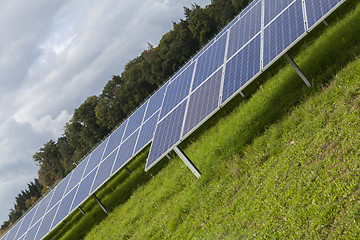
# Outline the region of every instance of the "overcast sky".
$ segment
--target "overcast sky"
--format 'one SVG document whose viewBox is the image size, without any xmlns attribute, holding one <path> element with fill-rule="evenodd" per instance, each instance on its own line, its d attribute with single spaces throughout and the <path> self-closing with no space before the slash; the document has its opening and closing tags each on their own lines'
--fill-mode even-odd
<svg viewBox="0 0 360 240">
<path fill-rule="evenodd" d="M 178 22 L 180 18 L 184 18 L 183 6 L 191 7 L 194 2 L 202 6 L 209 4 L 211 0 L 104 0 L 100 1 L 90 0 L 85 1 L 79 0 L 34 0 L 30 1 L 12 0 L 0 0 L 0 130 L 0 226 L 8 217 L 9 209 L 13 207 L 16 195 L 22 190 L 27 188 L 27 184 L 36 177 L 38 169 L 31 156 L 50 139 L 55 140 L 62 135 L 65 123 L 70 120 L 74 110 L 89 96 L 100 94 L 107 81 L 114 75 L 120 74 L 127 62 L 140 54 L 147 46 L 147 41 L 156 47 L 162 35 L 172 29 L 172 21 Z"/>
</svg>

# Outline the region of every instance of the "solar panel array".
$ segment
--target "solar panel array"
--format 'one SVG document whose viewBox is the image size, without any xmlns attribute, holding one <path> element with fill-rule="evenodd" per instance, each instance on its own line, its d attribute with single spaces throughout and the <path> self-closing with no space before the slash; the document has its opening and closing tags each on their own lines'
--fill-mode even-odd
<svg viewBox="0 0 360 240">
<path fill-rule="evenodd" d="M 174 96 L 177 86 L 171 87 L 172 81 L 165 93 L 164 102 L 147 161 L 146 170 L 152 167 L 192 132 L 252 81 L 301 39 L 309 31 L 346 0 L 255 0 L 201 51 L 191 60 L 192 69 L 177 75 L 176 79 L 181 79 L 181 96 Z"/>
<path fill-rule="evenodd" d="M 113 175 L 123 167 L 138 153 L 152 141 L 145 171 L 148 170 L 219 109 L 294 45 L 308 32 L 346 0 L 255 0 L 231 22 L 166 83 L 142 105 L 90 154 L 67 176 L 3 236 L 0 240 L 27 239 L 41 239 L 61 222 Z"/>
</svg>

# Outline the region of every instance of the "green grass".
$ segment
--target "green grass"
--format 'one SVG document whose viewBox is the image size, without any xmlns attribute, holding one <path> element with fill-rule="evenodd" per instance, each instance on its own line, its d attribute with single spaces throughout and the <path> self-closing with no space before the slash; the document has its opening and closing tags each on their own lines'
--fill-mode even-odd
<svg viewBox="0 0 360 240">
<path fill-rule="evenodd" d="M 85 239 L 199 239 L 282 238 L 308 239 L 331 238 L 358 239 L 360 235 L 360 190 L 359 186 L 360 164 L 360 59 L 360 27 L 360 4 L 350 0 L 342 9 L 328 19 L 331 27 L 325 28 L 321 26 L 297 45 L 290 53 L 314 85 L 311 89 L 306 88 L 292 68 L 281 60 L 267 71 L 246 90 L 247 101 L 238 97 L 233 100 L 181 145 L 186 153 L 202 172 L 201 180 L 197 180 L 179 159 L 164 160 L 148 173 L 143 172 L 147 149 L 128 166 L 134 171 L 131 175 L 124 171 L 117 175 L 96 194 L 112 212 L 107 217 L 92 199 L 84 203 L 83 208 L 87 213 L 84 217 L 78 212 L 68 217 L 66 225 L 60 226 L 46 238 L 80 239 L 86 235 Z"/>
</svg>

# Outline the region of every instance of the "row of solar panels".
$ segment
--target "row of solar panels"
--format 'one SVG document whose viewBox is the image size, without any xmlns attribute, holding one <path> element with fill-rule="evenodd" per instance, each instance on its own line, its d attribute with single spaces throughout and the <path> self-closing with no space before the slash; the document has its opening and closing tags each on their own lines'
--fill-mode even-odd
<svg viewBox="0 0 360 240">
<path fill-rule="evenodd" d="M 160 160 L 186 137 L 262 72 L 267 68 L 345 0 L 255 0 L 181 69 L 161 88 L 142 105 L 48 194 L 32 209 L 4 236 L 1 240 L 24 239 L 41 239 L 55 227 L 114 174 L 118 171 L 151 141 L 153 141 L 146 165 L 146 171 Z"/>
<path fill-rule="evenodd" d="M 253 80 L 301 39 L 310 30 L 345 0 L 255 0 L 214 39 L 186 65 L 181 73 L 171 79 L 166 91 L 163 105 L 147 161 L 146 171 L 154 165 L 221 107 L 244 88 Z"/>
</svg>

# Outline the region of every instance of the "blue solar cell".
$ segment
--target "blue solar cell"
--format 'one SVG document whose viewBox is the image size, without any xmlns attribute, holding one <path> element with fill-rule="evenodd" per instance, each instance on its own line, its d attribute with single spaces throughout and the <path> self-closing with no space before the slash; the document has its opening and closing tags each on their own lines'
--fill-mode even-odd
<svg viewBox="0 0 360 240">
<path fill-rule="evenodd" d="M 150 168 L 167 152 L 179 141 L 181 136 L 181 132 L 186 106 L 187 101 L 183 101 L 179 106 L 160 122 L 157 124 L 157 128 L 154 137 L 149 154 L 146 165 L 146 171 Z"/>
<path fill-rule="evenodd" d="M 258 1 L 251 10 L 250 10 L 244 15 L 240 19 L 230 30 L 229 43 L 227 57 L 228 59 L 232 56 L 257 34 L 261 31 L 261 1 Z"/>
<path fill-rule="evenodd" d="M 264 26 L 265 26 L 272 20 L 282 11 L 295 0 L 280 0 L 282 1 L 276 0 L 267 0 L 265 1 L 264 2 Z"/>
<path fill-rule="evenodd" d="M 53 194 L 54 194 L 55 190 L 56 189 L 53 189 L 38 203 L 39 205 L 33 219 L 31 223 L 31 225 L 34 225 L 45 213 L 51 199 Z"/>
<path fill-rule="evenodd" d="M 318 21 L 329 12 L 338 4 L 343 1 L 341 0 L 307 0 L 305 1 L 306 7 L 306 12 L 307 16 L 308 26 L 310 28 Z"/>
<path fill-rule="evenodd" d="M 127 121 L 126 121 L 123 123 L 110 135 L 106 149 L 104 153 L 104 158 L 106 157 L 117 148 L 120 144 L 127 124 Z"/>
<path fill-rule="evenodd" d="M 63 196 L 68 182 L 70 178 L 71 174 L 69 174 L 56 186 L 55 191 L 47 209 L 47 212 L 57 203 L 60 201 Z"/>
<path fill-rule="evenodd" d="M 145 122 L 143 124 L 141 128 L 136 146 L 134 152 L 134 154 L 136 154 L 152 140 L 153 138 L 157 122 L 158 121 L 159 111 L 158 112 Z"/>
<path fill-rule="evenodd" d="M 144 116 L 146 108 L 148 101 L 146 101 L 143 105 L 134 112 L 129 118 L 128 123 L 123 139 L 124 140 L 130 136 L 133 132 L 141 126 Z"/>
<path fill-rule="evenodd" d="M 191 59 L 195 60 L 196 59 L 201 55 L 215 42 L 215 38 L 213 39 L 206 44 L 205 47 L 204 47 L 199 51 L 198 51 L 194 57 Z M 191 61 L 187 62 L 190 63 L 191 63 Z"/>
<path fill-rule="evenodd" d="M 60 205 L 57 212 L 52 224 L 51 229 L 52 229 L 68 215 L 69 213 L 70 208 L 76 192 L 76 188 L 75 188 L 67 194 L 61 201 Z"/>
<path fill-rule="evenodd" d="M 91 187 L 96 174 L 97 168 L 95 168 L 92 172 L 83 179 L 80 184 L 75 197 L 71 208 L 73 209 L 80 205 L 89 195 L 90 189 Z"/>
<path fill-rule="evenodd" d="M 197 62 L 195 76 L 193 82 L 192 89 L 195 89 L 197 87 L 209 77 L 216 70 L 224 63 L 225 48 L 226 44 L 227 35 L 224 35 L 216 41 L 210 48 L 205 51 L 203 55 L 200 56 Z"/>
<path fill-rule="evenodd" d="M 91 153 L 90 158 L 86 167 L 86 169 L 83 176 L 85 176 L 89 173 L 99 164 L 103 157 L 105 147 L 108 139 L 104 141 Z"/>
<path fill-rule="evenodd" d="M 160 120 L 161 119 L 173 109 L 178 104 L 184 99 L 188 96 L 190 90 L 190 86 L 192 78 L 194 68 L 194 64 L 191 64 L 187 69 L 172 82 L 168 85 L 165 95 L 165 97 L 160 116 Z"/>
<path fill-rule="evenodd" d="M 11 240 L 15 239 L 17 233 L 20 227 L 23 220 L 22 218 L 19 222 L 17 222 L 15 226 L 11 228 L 8 234 L 7 239 L 7 240 Z"/>
<path fill-rule="evenodd" d="M 232 58 L 226 63 L 224 82 L 223 92 L 222 97 L 222 104 L 227 100 L 234 94 L 247 82 L 260 71 L 260 34 L 255 38 L 239 52 Z"/>
<path fill-rule="evenodd" d="M 301 0 L 297 0 L 269 25 L 264 30 L 264 48 L 263 59 L 264 67 L 277 57 L 293 43 L 303 34 L 305 33 L 305 29 L 302 8 L 302 4 Z"/>
<path fill-rule="evenodd" d="M 23 236 L 22 236 L 16 239 L 19 240 L 24 240 L 25 236 L 24 234 Z"/>
<path fill-rule="evenodd" d="M 227 26 L 220 31 L 220 33 L 214 38 L 216 39 L 220 38 L 223 34 L 233 26 L 239 19 L 238 17 L 235 17 Z"/>
<path fill-rule="evenodd" d="M 144 120 L 144 122 L 148 119 L 156 112 L 161 108 L 163 101 L 166 88 L 167 88 L 168 82 L 163 86 L 149 99 L 149 103 L 147 108 Z"/>
<path fill-rule="evenodd" d="M 115 151 L 107 157 L 100 165 L 97 173 L 92 187 L 90 192 L 93 192 L 109 178 L 111 174 L 112 167 L 114 163 L 116 155 L 117 155 L 117 151 Z"/>
<path fill-rule="evenodd" d="M 65 193 L 66 194 L 74 188 L 80 181 L 82 179 L 83 173 L 87 164 L 87 162 L 89 158 L 89 156 L 83 160 L 72 172 L 72 174 L 67 187 Z"/>
<path fill-rule="evenodd" d="M 137 130 L 125 141 L 121 144 L 117 157 L 112 170 L 112 174 L 125 165 L 128 160 L 133 156 L 133 153 L 137 138 L 139 131 L 140 130 Z"/>
<path fill-rule="evenodd" d="M 71 213 L 73 211 L 76 206 L 75 207 L 72 203 L 70 204 L 69 213 Z M 75 195 L 77 192 L 79 187 L 79 185 L 76 186 L 71 190 L 74 191 Z M 73 203 L 75 197 L 75 196 L 74 196 L 72 200 Z"/>
<path fill-rule="evenodd" d="M 49 231 L 51 226 L 51 224 L 53 220 L 57 210 L 59 206 L 59 203 L 57 203 L 53 208 L 44 215 L 42 222 L 36 236 L 36 239 L 40 239 L 46 235 Z"/>
<path fill-rule="evenodd" d="M 184 136 L 216 109 L 219 107 L 219 102 L 220 88 L 222 76 L 222 68 L 213 75 L 202 85 L 196 90 L 190 96 L 186 117 L 183 136 Z"/>
<path fill-rule="evenodd" d="M 254 7 L 257 3 L 261 2 L 261 0 L 254 0 L 239 14 L 239 18 L 241 18 L 243 16 Z"/>
<path fill-rule="evenodd" d="M 38 230 L 41 223 L 41 220 L 39 221 L 30 228 L 27 232 L 25 236 L 25 240 L 34 240 L 35 238 L 35 236 Z"/>
<path fill-rule="evenodd" d="M 33 217 L 39 205 L 37 205 L 33 208 L 24 216 L 23 221 L 16 236 L 18 238 L 22 236 L 28 229 L 32 220 Z"/>
</svg>

